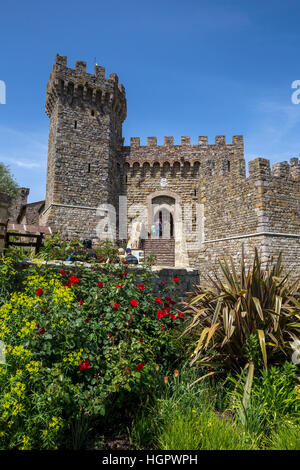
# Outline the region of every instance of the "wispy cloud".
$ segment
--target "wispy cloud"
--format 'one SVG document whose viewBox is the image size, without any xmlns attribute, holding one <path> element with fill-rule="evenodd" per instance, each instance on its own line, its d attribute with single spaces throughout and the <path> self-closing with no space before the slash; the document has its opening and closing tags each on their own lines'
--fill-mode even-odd
<svg viewBox="0 0 300 470">
<path fill-rule="evenodd" d="M 271 101 L 266 101 L 258 104 L 258 111 L 261 115 L 261 117 L 265 124 L 264 129 L 269 134 L 273 134 L 276 141 L 280 140 L 291 130 L 300 123 L 300 105 L 290 104 L 288 105 L 277 102 Z"/>
<path fill-rule="evenodd" d="M 29 199 L 31 202 L 35 200 L 43 200 L 45 193 L 47 157 L 47 132 L 26 132 L 19 129 L 2 126 L 0 124 L 0 161 L 9 166 L 13 175 L 20 186 L 29 187 L 30 191 Z"/>
<path fill-rule="evenodd" d="M 30 145 L 34 148 L 37 147 L 47 149 L 47 139 L 45 144 L 44 138 L 47 137 L 45 134 L 41 134 L 29 132 L 21 131 L 23 130 L 8 127 L 1 125 L 0 126 L 0 133 L 1 139 L 6 136 L 6 138 L 12 138 L 16 139 L 21 140 L 28 145 Z"/>
<path fill-rule="evenodd" d="M 299 136 L 300 114 L 300 105 L 295 105 L 291 103 L 282 103 L 278 101 L 266 101 L 256 103 L 253 109 L 255 117 L 255 123 L 252 124 L 252 130 L 249 131 L 246 144 L 246 158 L 249 160 L 261 156 L 269 159 L 273 162 L 288 160 L 292 157 L 299 156 L 300 146 Z"/>
<path fill-rule="evenodd" d="M 13 165 L 25 169 L 43 168 L 46 166 L 47 152 L 47 139 L 45 135 L 34 134 L 3 126 L 0 126 L 0 159 L 5 163 Z"/>
<path fill-rule="evenodd" d="M 18 167 L 26 169 L 41 168 L 42 168 L 45 166 L 40 163 L 21 160 L 10 158 L 5 157 L 0 155 L 0 160 L 6 163 L 15 165 Z"/>
</svg>

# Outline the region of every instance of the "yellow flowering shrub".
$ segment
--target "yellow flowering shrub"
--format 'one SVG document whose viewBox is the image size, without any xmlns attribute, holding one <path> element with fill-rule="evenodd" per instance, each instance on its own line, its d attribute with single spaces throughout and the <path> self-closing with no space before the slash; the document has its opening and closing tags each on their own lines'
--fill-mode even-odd
<svg viewBox="0 0 300 470">
<path fill-rule="evenodd" d="M 81 267 L 72 272 L 36 264 L 22 271 L 22 278 L 13 291 L 6 288 L 6 293 L 0 305 L 0 339 L 4 344 L 5 363 L 0 363 L 0 449 L 51 449 L 72 447 L 77 439 L 73 439 L 74 430 L 81 426 L 82 418 L 92 420 L 112 412 L 113 407 L 133 406 L 140 399 L 142 387 L 149 389 L 158 359 L 165 357 L 168 362 L 167 345 L 174 342 L 169 360 L 174 361 L 175 341 L 170 329 L 176 324 L 171 317 L 175 308 L 171 303 L 162 329 L 162 319 L 155 316 L 159 307 L 152 292 L 147 273 L 138 272 L 138 283 L 133 275 L 127 275 L 124 265 L 102 267 L 101 275 L 97 270 Z M 13 261 L 7 260 L 2 267 L 2 276 L 6 275 L 8 269 L 13 269 Z M 87 439 L 85 431 L 80 439 Z"/>
</svg>

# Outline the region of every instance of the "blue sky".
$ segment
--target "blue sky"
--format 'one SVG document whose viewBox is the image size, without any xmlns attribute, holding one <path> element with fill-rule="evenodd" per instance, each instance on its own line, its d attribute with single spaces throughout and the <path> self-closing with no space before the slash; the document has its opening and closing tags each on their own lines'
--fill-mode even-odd
<svg viewBox="0 0 300 470">
<path fill-rule="evenodd" d="M 148 136 L 157 136 L 159 145 L 163 143 L 163 137 L 173 135 L 176 143 L 180 143 L 180 136 L 191 135 L 191 143 L 196 143 L 198 135 L 208 135 L 210 144 L 214 142 L 215 135 L 225 135 L 230 143 L 232 135 L 243 134 L 245 141 L 245 156 L 248 161 L 260 155 L 274 162 L 298 156 L 300 151 L 300 105 L 291 104 L 292 82 L 300 79 L 299 58 L 300 29 L 299 24 L 300 4 L 298 0 L 214 0 L 156 1 L 146 2 L 133 0 L 108 2 L 91 0 L 86 3 L 74 0 L 44 2 L 20 1 L 2 3 L 0 9 L 0 79 L 6 82 L 6 105 L 0 104 L 0 161 L 9 165 L 18 183 L 31 188 L 30 201 L 44 199 L 46 175 L 48 131 L 48 118 L 44 111 L 46 85 L 56 53 L 68 56 L 68 66 L 74 67 L 76 60 L 86 60 L 88 72 L 92 72 L 95 56 L 98 64 L 106 67 L 107 75 L 115 71 L 126 88 L 128 115 L 123 127 L 124 143 L 129 143 L 130 137 L 139 136 L 144 145 Z"/>
</svg>

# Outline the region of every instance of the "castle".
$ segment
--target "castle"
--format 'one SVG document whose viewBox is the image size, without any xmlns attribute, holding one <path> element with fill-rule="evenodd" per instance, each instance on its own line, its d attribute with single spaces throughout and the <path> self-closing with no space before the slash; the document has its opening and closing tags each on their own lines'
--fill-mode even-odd
<svg viewBox="0 0 300 470">
<path fill-rule="evenodd" d="M 111 221 L 115 221 L 115 235 L 118 240 L 128 240 L 134 249 L 143 247 L 146 253 L 157 253 L 160 264 L 200 268 L 200 272 L 209 272 L 216 267 L 218 257 L 231 255 L 238 260 L 243 246 L 246 258 L 251 259 L 254 247 L 258 248 L 264 261 L 283 250 L 283 259 L 295 273 L 300 271 L 300 165 L 297 158 L 274 164 L 271 170 L 269 160 L 258 158 L 249 163 L 249 176 L 246 175 L 242 135 L 234 136 L 229 144 L 223 136 L 217 136 L 211 145 L 205 136 L 200 136 L 197 145 L 191 145 L 189 137 L 182 137 L 180 146 L 174 142 L 173 137 L 164 137 L 164 145 L 158 145 L 156 137 L 148 137 L 147 145 L 141 147 L 139 137 L 131 138 L 130 146 L 123 146 L 122 125 L 126 117 L 126 99 L 124 86 L 118 83 L 118 75 L 112 74 L 106 79 L 104 67 L 96 65 L 93 74 L 86 73 L 86 62 L 77 61 L 74 69 L 67 67 L 67 58 L 57 54 L 47 87 L 46 100 L 46 112 L 50 119 L 46 197 L 44 205 L 39 201 L 39 224 L 50 226 L 68 238 L 92 238 L 96 244 L 99 239 L 99 224 L 112 209 Z M 159 232 L 152 236 L 153 225 L 160 221 Z"/>
</svg>

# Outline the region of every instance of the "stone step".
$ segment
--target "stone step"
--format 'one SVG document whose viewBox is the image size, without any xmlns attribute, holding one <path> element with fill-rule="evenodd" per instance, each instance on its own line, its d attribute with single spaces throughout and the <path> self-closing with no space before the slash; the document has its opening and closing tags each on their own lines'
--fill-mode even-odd
<svg viewBox="0 0 300 470">
<path fill-rule="evenodd" d="M 145 242 L 144 245 L 146 247 L 164 248 L 169 247 L 173 247 L 174 249 L 175 244 L 171 242 L 161 242 L 157 243 L 149 242 Z"/>
<path fill-rule="evenodd" d="M 174 266 L 175 264 L 175 244 L 174 240 L 166 239 L 152 239 L 150 240 L 145 240 L 143 244 L 143 248 L 145 253 L 145 257 L 151 254 L 156 255 L 156 260 L 157 265 Z"/>
</svg>

